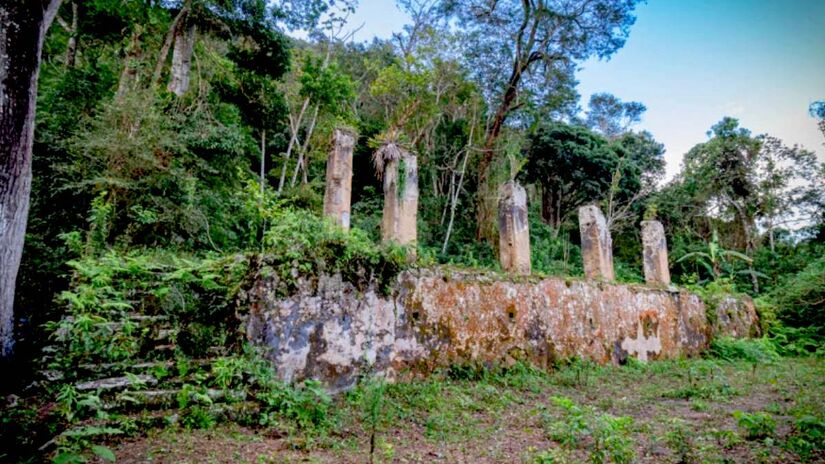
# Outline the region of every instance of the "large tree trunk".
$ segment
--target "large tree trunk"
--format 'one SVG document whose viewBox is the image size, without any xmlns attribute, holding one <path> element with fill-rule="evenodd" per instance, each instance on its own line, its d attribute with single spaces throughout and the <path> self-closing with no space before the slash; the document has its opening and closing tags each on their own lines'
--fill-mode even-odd
<svg viewBox="0 0 825 464">
<path fill-rule="evenodd" d="M 76 2 L 72 2 L 72 13 L 71 34 L 68 40 L 66 55 L 66 65 L 69 67 L 74 67 L 76 62 L 78 27 L 78 6 Z"/>
<path fill-rule="evenodd" d="M 180 97 L 188 90 L 190 79 L 191 64 L 195 39 L 196 30 L 194 22 L 189 21 L 185 21 L 189 24 L 181 24 L 176 31 L 172 60 L 170 81 L 168 85 L 168 90 Z"/>
<path fill-rule="evenodd" d="M 486 132 L 484 149 L 482 151 L 478 166 L 477 215 L 477 238 L 485 240 L 496 246 L 498 242 L 496 238 L 496 226 L 498 195 L 498 186 L 490 184 L 497 142 L 504 124 L 515 103 L 518 92 L 518 88 L 524 67 L 521 62 L 516 62 L 501 101 L 494 117 Z"/>
<path fill-rule="evenodd" d="M 541 217 L 544 222 L 549 225 L 553 225 L 555 216 L 553 191 L 548 185 L 541 185 Z"/>
<path fill-rule="evenodd" d="M 153 72 L 151 85 L 153 86 L 159 82 L 160 78 L 170 50 L 174 42 L 182 23 L 188 15 L 189 11 L 188 5 L 179 11 L 165 37 Z"/>
<path fill-rule="evenodd" d="M 138 63 L 141 54 L 140 45 L 140 34 L 138 30 L 132 32 L 130 40 L 130 44 L 125 57 L 123 68 L 119 80 L 118 88 L 116 94 L 116 99 L 122 99 L 129 91 L 133 89 L 138 77 Z"/>
<path fill-rule="evenodd" d="M 37 84 L 41 54 L 45 34 L 59 7 L 60 0 L 5 0 L 0 5 L 0 357 L 6 358 L 10 356 L 13 344 L 13 308 L 16 278 L 21 258 L 29 206 L 31 183 L 31 163 Z"/>
</svg>

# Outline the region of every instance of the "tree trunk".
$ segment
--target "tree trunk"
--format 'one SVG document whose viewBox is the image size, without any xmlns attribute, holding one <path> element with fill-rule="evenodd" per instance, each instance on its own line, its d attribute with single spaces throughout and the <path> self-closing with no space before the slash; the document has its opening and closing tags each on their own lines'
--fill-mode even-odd
<svg viewBox="0 0 825 464">
<path fill-rule="evenodd" d="M 69 32 L 70 35 L 68 40 L 66 52 L 66 67 L 74 67 L 76 62 L 78 26 L 78 7 L 77 2 L 71 2 L 72 14 L 72 20 Z"/>
<path fill-rule="evenodd" d="M 265 172 L 266 150 L 266 130 L 264 129 L 261 134 L 261 143 L 260 174 L 260 188 L 261 202 L 263 202 L 265 190 L 265 185 L 266 181 Z"/>
<path fill-rule="evenodd" d="M 549 225 L 553 225 L 555 216 L 554 209 L 554 201 L 552 189 L 548 186 L 542 184 L 541 203 L 541 217 L 544 222 Z"/>
<path fill-rule="evenodd" d="M 138 30 L 134 30 L 130 40 L 130 45 L 124 60 L 124 66 L 119 79 L 118 89 L 116 93 L 116 99 L 122 99 L 129 91 L 132 87 L 138 76 L 138 61 L 141 55 L 140 46 L 140 34 Z"/>
<path fill-rule="evenodd" d="M 170 80 L 167 89 L 179 97 L 187 91 L 190 83 L 190 76 L 192 57 L 195 40 L 196 29 L 195 24 L 190 22 L 189 24 L 182 24 L 176 29 L 172 60 Z"/>
<path fill-rule="evenodd" d="M 497 244 L 495 229 L 496 220 L 497 196 L 498 189 L 496 185 L 489 186 L 492 166 L 495 158 L 496 144 L 504 124 L 512 108 L 518 93 L 518 87 L 523 70 L 521 63 L 516 63 L 501 101 L 491 124 L 486 133 L 485 142 L 478 168 L 477 217 L 477 238 L 486 240 L 493 245 Z"/>
<path fill-rule="evenodd" d="M 43 43 L 46 32 L 58 9 L 61 0 L 11 0 L 0 3 L 0 357 L 7 358 L 11 355 L 14 334 L 13 309 L 16 278 L 21 258 L 29 206 L 31 183 L 31 162 L 38 74 Z"/>
<path fill-rule="evenodd" d="M 730 202 L 737 211 L 737 214 L 740 218 L 741 225 L 745 243 L 746 256 L 753 258 L 756 246 L 754 242 L 754 234 L 751 232 L 755 229 L 754 225 L 755 221 L 751 216 L 747 214 L 744 206 L 733 200 Z M 751 280 L 755 293 L 759 293 L 760 289 L 757 276 L 754 269 L 752 261 L 750 261 L 749 266 Z"/>
<path fill-rule="evenodd" d="M 165 37 L 153 72 L 152 83 L 153 86 L 159 82 L 163 69 L 165 63 L 170 50 L 181 27 L 182 23 L 187 16 L 189 11 L 188 7 L 183 7 L 173 21 L 171 26 Z"/>
<path fill-rule="evenodd" d="M 309 127 L 305 136 L 304 142 L 300 150 L 299 156 L 291 180 L 290 187 L 294 187 L 297 181 L 297 176 L 300 168 L 304 175 L 303 179 L 306 179 L 306 170 L 305 165 L 308 161 L 308 149 L 314 130 L 316 124 L 319 111 L 319 105 L 315 105 L 314 112 Z"/>
<path fill-rule="evenodd" d="M 282 192 L 286 178 L 287 166 L 290 159 L 292 151 L 295 145 L 299 143 L 297 138 L 298 136 L 298 132 L 302 124 L 303 118 L 310 101 L 308 96 L 304 101 L 296 120 L 292 120 L 291 113 L 289 117 L 291 135 L 281 172 L 277 192 L 279 196 Z"/>
</svg>

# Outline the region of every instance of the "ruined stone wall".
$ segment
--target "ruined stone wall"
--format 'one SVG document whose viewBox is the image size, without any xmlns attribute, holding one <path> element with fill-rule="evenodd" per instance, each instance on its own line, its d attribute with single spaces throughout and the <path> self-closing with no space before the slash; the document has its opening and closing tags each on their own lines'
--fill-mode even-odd
<svg viewBox="0 0 825 464">
<path fill-rule="evenodd" d="M 623 362 L 629 355 L 644 360 L 697 355 L 707 344 L 711 332 L 700 297 L 686 292 L 556 278 L 511 280 L 500 276 L 443 270 L 417 270 L 402 273 L 389 296 L 370 290 L 362 293 L 336 275 L 301 282 L 301 291 L 289 298 L 276 298 L 277 277 L 262 278 L 248 295 L 250 311 L 246 321 L 247 335 L 252 342 L 266 348 L 282 380 L 293 381 L 309 378 L 322 380 L 334 391 L 350 388 L 363 373 L 380 373 L 391 379 L 430 372 L 437 367 L 469 363 L 497 364 L 523 360 L 542 367 L 561 358 L 580 357 L 601 362 Z"/>
</svg>

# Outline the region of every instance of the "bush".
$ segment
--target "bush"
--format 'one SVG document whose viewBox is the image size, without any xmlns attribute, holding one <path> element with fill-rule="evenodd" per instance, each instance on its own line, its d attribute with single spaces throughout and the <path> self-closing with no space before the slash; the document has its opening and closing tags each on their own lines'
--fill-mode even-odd
<svg viewBox="0 0 825 464">
<path fill-rule="evenodd" d="M 825 356 L 825 340 L 821 335 L 821 329 L 818 327 L 803 327 L 797 328 L 780 325 L 776 325 L 769 330 L 768 336 L 778 352 L 783 356 L 808 356 L 812 355 L 820 357 Z"/>
<path fill-rule="evenodd" d="M 559 396 L 554 396 L 550 398 L 555 407 L 560 411 L 559 415 L 551 414 L 546 410 L 542 415 L 543 426 L 549 437 L 566 447 L 574 447 L 584 442 L 588 437 L 592 440 L 588 443 L 590 461 L 594 463 L 629 463 L 635 460 L 635 443 L 630 435 L 634 420 L 630 417 L 624 416 L 619 417 L 608 414 L 597 414 L 592 408 L 578 406 L 570 398 Z M 556 419 L 560 415 L 562 419 Z"/>
<path fill-rule="evenodd" d="M 580 247 L 570 242 L 568 234 L 555 231 L 548 225 L 539 219 L 540 211 L 531 211 L 530 220 L 531 260 L 533 269 L 538 272 L 549 275 L 576 276 L 583 275 L 582 263 Z"/>
<path fill-rule="evenodd" d="M 778 286 L 772 296 L 777 308 L 777 316 L 785 325 L 798 328 L 807 327 L 813 328 L 820 338 L 825 338 L 825 256 L 813 261 L 800 272 L 794 275 L 787 276 L 783 284 Z"/>
<path fill-rule="evenodd" d="M 769 414 L 764 412 L 748 413 L 737 410 L 732 413 L 739 426 L 745 430 L 745 438 L 752 440 L 760 439 L 770 437 L 775 434 L 776 422 Z"/>
<path fill-rule="evenodd" d="M 800 455 L 805 460 L 812 459 L 817 453 L 821 457 L 825 456 L 825 420 L 812 415 L 804 415 L 796 420 L 793 433 L 788 440 L 788 447 Z"/>
<path fill-rule="evenodd" d="M 265 265 L 271 267 L 285 284 L 283 290 L 287 292 L 294 290 L 297 280 L 296 276 L 317 276 L 323 273 L 340 272 L 344 280 L 354 284 L 362 289 L 374 283 L 378 285 L 378 290 L 386 290 L 407 263 L 407 253 L 405 249 L 397 246 L 376 245 L 366 233 L 356 227 L 347 232 L 307 211 L 288 208 L 277 211 L 272 217 L 272 227 L 267 230 L 264 240 L 266 253 Z"/>
<path fill-rule="evenodd" d="M 780 357 L 773 343 L 766 337 L 755 339 L 738 339 L 730 337 L 720 337 L 711 341 L 709 356 L 729 361 L 742 360 L 754 363 L 767 363 L 777 361 Z"/>
</svg>

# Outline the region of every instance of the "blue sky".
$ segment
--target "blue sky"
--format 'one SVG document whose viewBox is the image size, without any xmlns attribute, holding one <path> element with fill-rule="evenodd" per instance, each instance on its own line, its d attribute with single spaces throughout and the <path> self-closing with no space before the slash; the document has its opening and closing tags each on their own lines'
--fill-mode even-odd
<svg viewBox="0 0 825 464">
<path fill-rule="evenodd" d="M 649 108 L 638 128 L 648 130 L 665 145 L 669 176 L 678 172 L 683 154 L 694 145 L 707 139 L 706 133 L 712 125 L 726 115 L 739 118 L 743 126 L 757 133 L 768 133 L 784 140 L 786 144 L 799 144 L 816 152 L 820 160 L 825 160 L 825 139 L 808 113 L 808 106 L 812 101 L 825 99 L 825 0 L 651 0 L 637 8 L 637 19 L 626 45 L 608 61 L 593 60 L 583 63 L 578 76 L 583 106 L 594 92 L 609 92 L 626 101 L 640 101 Z M 394 0 L 362 0 L 350 23 L 354 27 L 365 25 L 354 38 L 359 41 L 369 40 L 374 36 L 387 38 L 409 20 L 395 5 Z"/>
</svg>

